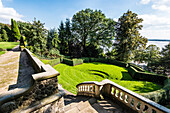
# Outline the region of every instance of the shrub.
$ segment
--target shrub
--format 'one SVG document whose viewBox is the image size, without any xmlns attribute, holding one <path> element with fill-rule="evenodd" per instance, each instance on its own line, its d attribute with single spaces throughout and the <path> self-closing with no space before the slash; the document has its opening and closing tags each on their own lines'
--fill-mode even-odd
<svg viewBox="0 0 170 113">
<path fill-rule="evenodd" d="M 68 65 L 73 66 L 73 61 L 69 59 L 65 58 L 63 58 L 63 63 L 64 63 Z"/>
<path fill-rule="evenodd" d="M 58 49 L 52 48 L 49 52 L 47 56 L 49 58 L 55 58 L 53 59 L 60 57 L 60 53 Z"/>
<path fill-rule="evenodd" d="M 54 59 L 47 63 L 50 64 L 52 66 L 56 65 L 60 63 L 60 58 L 56 58 L 58 59 Z"/>
<path fill-rule="evenodd" d="M 82 57 L 81 59 L 82 59 L 84 63 L 89 63 L 90 62 L 90 58 L 86 57 Z"/>
<path fill-rule="evenodd" d="M 83 60 L 81 59 L 73 59 L 73 66 L 81 64 L 83 64 Z"/>
<path fill-rule="evenodd" d="M 137 71 L 134 67 L 130 66 L 128 69 L 128 73 L 135 79 L 142 80 L 150 81 L 151 82 L 155 82 L 160 84 L 164 84 L 164 82 L 167 78 L 168 77 L 158 75 L 156 74 L 149 73 Z"/>
</svg>

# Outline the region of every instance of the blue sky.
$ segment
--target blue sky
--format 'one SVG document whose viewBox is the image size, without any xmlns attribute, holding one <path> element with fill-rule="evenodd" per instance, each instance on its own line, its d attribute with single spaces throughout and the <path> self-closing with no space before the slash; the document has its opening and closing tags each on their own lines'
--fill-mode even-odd
<svg viewBox="0 0 170 113">
<path fill-rule="evenodd" d="M 170 39 L 170 0 L 0 0 L 0 22 L 5 23 L 9 23 L 10 25 L 10 18 L 14 18 L 16 20 L 27 21 L 31 22 L 34 18 L 35 17 L 42 22 L 45 23 L 45 27 L 49 29 L 52 28 L 58 28 L 59 25 L 61 21 L 65 21 L 66 18 L 70 18 L 77 12 L 83 9 L 90 8 L 95 10 L 96 9 L 101 10 L 106 16 L 107 17 L 116 20 L 124 13 L 127 12 L 128 9 L 135 13 L 137 13 L 140 17 L 144 19 L 143 23 L 141 24 L 144 26 L 142 32 L 141 30 L 141 35 L 151 39 Z"/>
</svg>

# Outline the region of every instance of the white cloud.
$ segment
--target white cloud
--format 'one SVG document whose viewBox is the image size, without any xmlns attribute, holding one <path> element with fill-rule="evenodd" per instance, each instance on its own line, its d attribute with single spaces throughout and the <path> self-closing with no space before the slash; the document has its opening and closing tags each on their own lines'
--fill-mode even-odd
<svg viewBox="0 0 170 113">
<path fill-rule="evenodd" d="M 12 8 L 4 7 L 1 0 L 0 1 L 0 22 L 3 23 L 10 24 L 11 20 L 11 18 L 12 18 L 17 21 L 22 21 L 22 19 L 21 19 L 23 16 L 16 12 L 16 10 Z"/>
<path fill-rule="evenodd" d="M 169 16 L 170 10 L 170 0 L 151 0 L 147 3 L 152 3 L 151 6 L 151 7 L 154 12 L 153 14 L 146 14 L 148 13 L 141 15 L 138 16 L 144 19 L 143 23 L 143 27 L 144 26 L 142 31 L 141 32 L 142 35 L 148 38 L 165 39 L 170 39 L 170 14 Z M 144 2 L 145 0 L 141 0 L 142 3 L 142 1 Z M 147 4 L 146 1 L 145 3 Z"/>
<path fill-rule="evenodd" d="M 143 4 L 147 4 L 152 0 L 141 0 L 140 3 Z"/>
</svg>

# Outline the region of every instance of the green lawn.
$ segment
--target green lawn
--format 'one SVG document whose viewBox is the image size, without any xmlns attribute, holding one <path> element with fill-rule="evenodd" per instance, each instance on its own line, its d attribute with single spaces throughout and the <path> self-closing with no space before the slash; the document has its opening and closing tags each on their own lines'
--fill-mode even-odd
<svg viewBox="0 0 170 113">
<path fill-rule="evenodd" d="M 137 93 L 145 93 L 157 90 L 163 87 L 161 86 L 151 82 L 141 81 L 137 81 L 132 79 L 128 72 L 125 68 L 109 64 L 95 62 L 93 63 L 84 63 L 81 65 L 73 66 L 69 66 L 65 64 L 60 63 L 60 64 L 54 66 L 54 67 L 60 74 L 60 76 L 58 76 L 59 84 L 61 84 L 63 88 L 75 94 L 76 94 L 76 85 L 82 82 L 87 81 L 99 81 L 99 82 L 105 79 L 108 79 L 124 87 Z M 49 60 L 41 60 L 46 64 L 48 64 Z"/>
<path fill-rule="evenodd" d="M 4 51 L 0 51 L 0 55 L 4 54 L 6 52 Z"/>
<path fill-rule="evenodd" d="M 0 42 L 0 48 L 5 49 L 11 49 L 18 45 L 20 43 L 18 42 Z"/>
<path fill-rule="evenodd" d="M 20 43 L 18 42 L 0 42 L 0 48 L 5 49 L 3 50 L 7 49 L 11 49 L 18 45 Z M 6 51 L 1 51 L 0 49 L 0 55 L 4 54 L 5 52 Z"/>
</svg>

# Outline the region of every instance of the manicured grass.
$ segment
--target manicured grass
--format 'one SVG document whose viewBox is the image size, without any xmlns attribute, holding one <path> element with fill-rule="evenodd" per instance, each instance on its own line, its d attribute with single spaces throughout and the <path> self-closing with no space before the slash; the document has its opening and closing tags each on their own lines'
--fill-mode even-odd
<svg viewBox="0 0 170 113">
<path fill-rule="evenodd" d="M 76 94 L 76 85 L 79 83 L 86 81 L 99 81 L 99 82 L 105 79 L 108 79 L 124 87 L 137 93 L 145 93 L 157 90 L 163 87 L 161 86 L 151 82 L 139 81 L 133 80 L 126 69 L 125 68 L 113 65 L 101 63 L 96 63 L 96 62 L 94 63 L 85 63 L 81 65 L 74 66 L 69 66 L 65 64 L 60 63 L 60 64 L 54 66 L 55 69 L 60 72 L 60 76 L 58 78 L 59 80 L 59 84 L 61 84 L 63 88 L 75 94 Z M 42 62 L 46 62 L 47 64 L 47 60 Z"/>
<path fill-rule="evenodd" d="M 4 51 L 0 51 L 0 55 L 4 54 L 6 52 Z"/>
<path fill-rule="evenodd" d="M 11 49 L 18 45 L 20 43 L 18 42 L 0 42 L 0 48 L 5 49 Z"/>
</svg>

